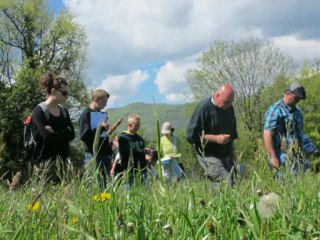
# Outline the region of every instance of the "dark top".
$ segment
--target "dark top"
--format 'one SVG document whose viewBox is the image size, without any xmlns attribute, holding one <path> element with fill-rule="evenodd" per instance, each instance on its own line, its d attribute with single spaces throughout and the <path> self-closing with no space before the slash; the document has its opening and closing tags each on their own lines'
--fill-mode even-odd
<svg viewBox="0 0 320 240">
<path fill-rule="evenodd" d="M 214 105 L 212 101 L 212 96 L 200 102 L 196 107 L 193 113 L 188 126 L 187 130 L 186 135 L 188 142 L 194 145 L 198 153 L 198 154 L 202 155 L 203 149 L 201 145 L 201 141 L 202 131 L 206 134 L 212 134 L 216 135 L 221 134 L 230 134 L 231 141 L 228 143 L 223 145 L 212 142 L 207 142 L 205 146 L 204 151 L 205 156 L 211 156 L 224 157 L 230 154 L 232 150 L 232 145 L 234 140 L 238 138 L 236 127 L 236 120 L 233 107 L 224 110 L 219 108 Z"/>
<path fill-rule="evenodd" d="M 145 158 L 145 147 L 144 140 L 137 134 L 130 134 L 129 132 L 125 131 L 119 136 L 119 149 L 121 161 L 121 165 L 123 169 L 127 169 L 129 162 L 130 157 L 130 153 L 132 152 L 133 160 L 133 168 L 131 171 L 133 174 L 139 167 L 142 171 L 144 173 L 148 164 L 147 160 Z"/>
<path fill-rule="evenodd" d="M 33 110 L 32 115 L 32 130 L 34 138 L 37 144 L 33 155 L 35 162 L 40 162 L 49 159 L 55 160 L 58 155 L 64 159 L 68 158 L 69 152 L 69 142 L 75 138 L 75 131 L 68 112 L 66 109 L 62 110 L 62 106 L 59 106 L 60 110 L 60 115 L 57 117 L 53 115 L 49 112 L 49 118 L 46 117 L 44 112 L 38 104 Z M 44 128 L 48 125 L 51 126 L 55 133 L 51 133 Z M 64 115 L 62 111 L 66 111 Z"/>
<path fill-rule="evenodd" d="M 80 125 L 80 139 L 83 143 L 85 151 L 90 153 L 93 154 L 93 146 L 94 138 L 96 131 L 96 129 L 91 129 L 90 118 L 90 113 L 94 111 L 92 109 L 88 107 L 82 113 L 80 117 L 79 123 Z M 98 153 L 105 153 L 112 154 L 112 142 L 110 142 L 108 136 L 106 138 L 104 137 L 100 137 L 100 145 L 103 144 L 100 149 Z M 106 131 L 103 128 L 102 132 Z"/>
</svg>

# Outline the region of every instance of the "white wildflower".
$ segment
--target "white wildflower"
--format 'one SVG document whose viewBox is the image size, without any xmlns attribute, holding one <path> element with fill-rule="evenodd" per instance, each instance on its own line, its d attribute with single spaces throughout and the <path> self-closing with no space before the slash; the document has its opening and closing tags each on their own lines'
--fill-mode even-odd
<svg viewBox="0 0 320 240">
<path fill-rule="evenodd" d="M 260 214 L 261 217 L 264 218 L 268 218 L 272 215 L 274 211 L 276 211 L 279 207 L 280 196 L 277 194 L 273 192 L 270 193 L 266 194 L 265 194 L 262 196 L 261 196 L 257 205 L 257 209 Z"/>
</svg>

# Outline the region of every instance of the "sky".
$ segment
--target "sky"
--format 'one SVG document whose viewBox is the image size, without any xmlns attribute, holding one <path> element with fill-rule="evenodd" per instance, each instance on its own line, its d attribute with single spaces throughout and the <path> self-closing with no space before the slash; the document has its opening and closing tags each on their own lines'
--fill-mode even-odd
<svg viewBox="0 0 320 240">
<path fill-rule="evenodd" d="M 231 41 L 236 42 L 249 37 L 255 37 L 270 41 L 284 53 L 289 55 L 299 63 L 307 61 L 312 62 L 316 58 L 320 58 L 320 36 L 319 25 L 320 0 L 314 0 L 236 0 L 100 0 L 49 0 L 50 6 L 56 10 L 66 9 L 74 15 L 76 22 L 83 26 L 87 34 L 88 42 L 88 57 L 87 82 L 91 82 L 89 89 L 103 88 L 111 94 L 107 107 L 119 107 L 135 102 L 141 102 L 152 103 L 154 98 L 156 103 L 166 103 L 170 104 L 185 103 L 188 92 L 187 84 L 184 76 L 187 69 L 196 67 L 198 57 L 216 40 Z"/>
</svg>

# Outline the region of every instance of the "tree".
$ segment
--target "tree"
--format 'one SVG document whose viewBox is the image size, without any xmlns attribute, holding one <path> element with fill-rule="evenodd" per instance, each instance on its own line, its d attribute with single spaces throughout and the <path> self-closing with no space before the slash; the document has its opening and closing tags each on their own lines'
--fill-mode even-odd
<svg viewBox="0 0 320 240">
<path fill-rule="evenodd" d="M 84 77 L 84 70 L 86 67 L 86 36 L 83 28 L 74 22 L 74 18 L 70 13 L 62 11 L 57 17 L 48 9 L 47 2 L 43 0 L 0 0 L 0 99 L 2 103 L 0 111 L 0 128 L 4 133 L 4 138 L 6 143 L 9 159 L 16 160 L 21 158 L 22 122 L 25 116 L 29 115 L 34 106 L 45 98 L 42 94 L 38 83 L 41 75 L 47 71 L 51 71 L 60 74 L 66 78 L 70 84 L 71 94 L 70 101 L 73 107 L 78 108 L 88 103 L 89 99 L 85 85 L 83 81 Z"/>
<path fill-rule="evenodd" d="M 256 39 L 250 38 L 236 43 L 228 43 L 221 41 L 216 41 L 208 50 L 203 53 L 199 59 L 199 66 L 195 69 L 188 69 L 186 75 L 187 82 L 194 96 L 196 101 L 211 95 L 213 90 L 218 88 L 221 83 L 229 82 L 236 89 L 235 108 L 240 119 L 249 133 L 248 136 L 250 141 L 254 141 L 256 133 L 262 132 L 264 109 L 261 108 L 261 95 L 264 89 L 276 79 L 280 77 L 288 78 L 294 73 L 295 67 L 291 58 L 281 53 L 278 48 L 274 47 L 272 43 Z"/>
<path fill-rule="evenodd" d="M 299 102 L 298 105 L 302 110 L 304 114 L 304 131 L 310 138 L 316 146 L 320 147 L 320 131 L 319 127 L 320 117 L 320 108 L 319 104 L 320 100 L 319 92 L 320 86 L 320 60 L 316 60 L 313 67 L 304 67 L 301 72 L 301 73 L 295 80 L 299 81 L 305 88 L 307 96 L 305 100 Z"/>
</svg>

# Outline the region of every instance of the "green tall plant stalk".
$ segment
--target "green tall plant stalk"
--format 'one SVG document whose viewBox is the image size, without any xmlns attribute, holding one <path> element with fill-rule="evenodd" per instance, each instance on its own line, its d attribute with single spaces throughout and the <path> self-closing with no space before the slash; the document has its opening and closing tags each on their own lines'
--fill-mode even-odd
<svg viewBox="0 0 320 240">
<path fill-rule="evenodd" d="M 102 143 L 99 147 L 100 137 L 100 136 L 102 128 L 102 124 L 100 123 L 97 128 L 96 131 L 94 138 L 93 147 L 93 153 L 95 158 L 99 152 L 102 145 Z"/>
<path fill-rule="evenodd" d="M 162 165 L 160 157 L 160 128 L 159 121 L 156 109 L 156 106 L 154 98 L 153 97 L 154 111 L 155 124 L 156 132 L 156 146 L 158 159 L 159 163 L 160 173 L 160 178 L 162 185 L 163 183 L 163 178 L 162 169 Z"/>
</svg>

